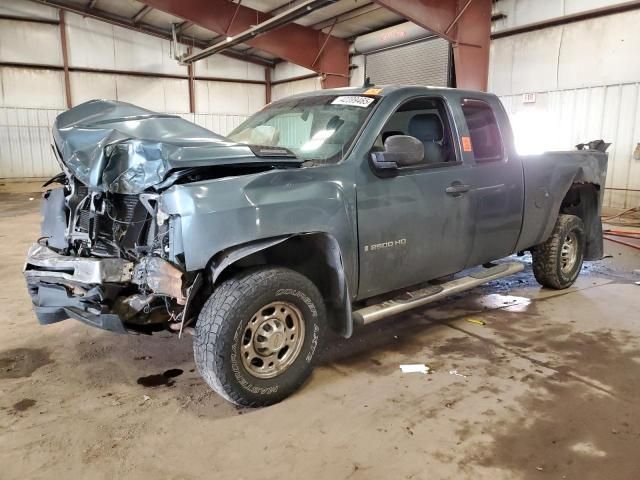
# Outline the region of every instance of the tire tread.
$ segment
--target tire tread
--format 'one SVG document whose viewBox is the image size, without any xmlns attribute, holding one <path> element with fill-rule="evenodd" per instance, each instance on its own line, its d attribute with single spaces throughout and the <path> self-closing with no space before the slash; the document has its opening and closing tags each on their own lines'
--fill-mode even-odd
<svg viewBox="0 0 640 480">
<path fill-rule="evenodd" d="M 230 320 L 233 316 L 233 311 L 243 298 L 253 298 L 264 285 L 278 285 L 284 277 L 296 276 L 296 280 L 305 288 L 317 291 L 315 285 L 305 277 L 292 270 L 281 267 L 270 267 L 258 269 L 252 269 L 226 280 L 218 286 L 204 305 L 198 317 L 194 339 L 194 356 L 196 365 L 200 374 L 212 389 L 228 401 L 238 405 L 253 407 L 262 406 L 266 404 L 253 401 L 241 394 L 233 386 L 232 379 L 226 370 L 218 367 L 223 363 L 229 361 L 223 353 L 233 340 L 233 333 L 236 327 Z M 210 364 L 218 368 L 207 368 Z"/>
<path fill-rule="evenodd" d="M 578 228 L 583 231 L 582 221 L 579 217 L 572 215 L 560 214 L 549 238 L 543 243 L 532 249 L 532 264 L 534 276 L 538 283 L 546 287 L 554 289 L 563 289 L 569 286 L 558 274 L 558 265 L 557 263 L 565 236 L 567 232 L 574 228 Z"/>
</svg>

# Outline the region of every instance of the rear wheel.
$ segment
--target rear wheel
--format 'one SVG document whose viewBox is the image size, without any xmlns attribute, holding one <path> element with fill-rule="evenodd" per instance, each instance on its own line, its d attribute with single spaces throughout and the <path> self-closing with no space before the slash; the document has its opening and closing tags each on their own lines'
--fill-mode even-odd
<svg viewBox="0 0 640 480">
<path fill-rule="evenodd" d="M 583 261 L 585 246 L 585 234 L 582 220 L 575 215 L 559 215 L 553 232 L 546 242 L 532 249 L 533 267 L 534 276 L 539 283 L 546 287 L 556 289 L 566 289 L 574 283 L 580 272 Z"/>
<path fill-rule="evenodd" d="M 219 285 L 204 306 L 198 318 L 194 343 L 194 355 L 198 370 L 208 384 L 218 393 L 231 402 L 245 406 L 266 406 L 280 401 L 298 389 L 311 373 L 315 357 L 326 329 L 325 310 L 322 298 L 317 288 L 309 279 L 294 271 L 284 268 L 267 267 L 243 273 Z"/>
</svg>

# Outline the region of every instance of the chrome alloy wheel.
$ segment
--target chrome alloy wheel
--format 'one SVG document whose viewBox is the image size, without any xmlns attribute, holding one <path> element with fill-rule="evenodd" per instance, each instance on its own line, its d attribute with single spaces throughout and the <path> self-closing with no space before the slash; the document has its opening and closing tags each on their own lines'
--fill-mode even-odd
<svg viewBox="0 0 640 480">
<path fill-rule="evenodd" d="M 297 358 L 304 342 L 305 328 L 303 316 L 298 308 L 289 302 L 277 301 L 264 306 L 254 314 L 245 329 L 241 342 L 241 356 L 243 365 L 247 372 L 258 378 L 266 379 L 275 377 L 285 371 Z"/>
<path fill-rule="evenodd" d="M 571 273 L 575 266 L 578 259 L 578 250 L 579 252 L 578 238 L 575 232 L 571 231 L 566 236 L 561 248 L 561 269 L 564 274 L 568 274 Z"/>
</svg>

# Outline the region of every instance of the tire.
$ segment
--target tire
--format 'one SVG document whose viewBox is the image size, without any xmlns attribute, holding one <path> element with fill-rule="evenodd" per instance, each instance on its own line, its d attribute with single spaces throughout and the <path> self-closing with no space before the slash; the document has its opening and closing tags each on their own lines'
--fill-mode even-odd
<svg viewBox="0 0 640 480">
<path fill-rule="evenodd" d="M 266 267 L 244 272 L 220 284 L 204 305 L 199 315 L 195 330 L 194 347 L 194 357 L 199 372 L 210 387 L 228 401 L 238 405 L 252 407 L 266 406 L 279 402 L 297 390 L 311 374 L 314 362 L 326 331 L 326 316 L 324 302 L 316 286 L 306 277 L 290 269 L 278 267 Z"/>
<path fill-rule="evenodd" d="M 580 272 L 583 262 L 585 247 L 585 234 L 582 220 L 577 216 L 560 214 L 551 235 L 545 243 L 539 245 L 532 249 L 533 270 L 536 280 L 543 286 L 554 289 L 566 289 L 574 283 Z"/>
</svg>

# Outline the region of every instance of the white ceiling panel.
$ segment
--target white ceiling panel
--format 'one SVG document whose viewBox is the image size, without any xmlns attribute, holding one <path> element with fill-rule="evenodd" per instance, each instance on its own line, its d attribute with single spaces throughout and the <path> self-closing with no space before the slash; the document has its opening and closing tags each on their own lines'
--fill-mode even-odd
<svg viewBox="0 0 640 480">
<path fill-rule="evenodd" d="M 247 7 L 252 8 L 261 12 L 270 12 L 278 8 L 291 4 L 295 4 L 295 1 L 277 0 L 243 0 L 242 5 Z M 234 3 L 237 3 L 237 0 L 234 0 Z"/>
<path fill-rule="evenodd" d="M 182 18 L 174 16 L 158 10 L 154 9 L 145 15 L 141 21 L 141 23 L 149 24 L 163 29 L 170 30 L 171 28 L 171 24 L 175 23 L 178 24 L 184 21 Z"/>
<path fill-rule="evenodd" d="M 111 13 L 126 18 L 131 18 L 144 7 L 144 4 L 134 0 L 98 0 L 94 7 L 95 9 Z"/>
</svg>

